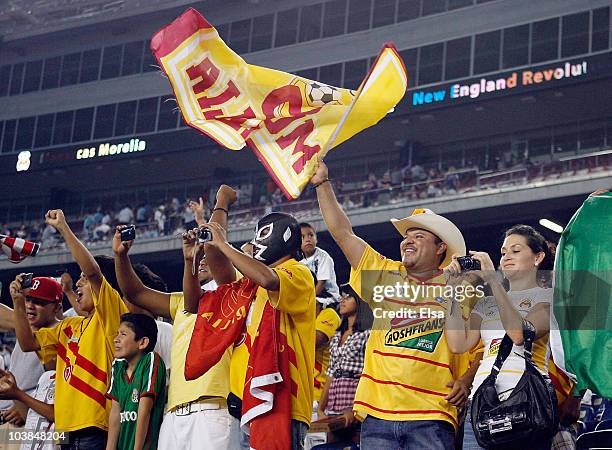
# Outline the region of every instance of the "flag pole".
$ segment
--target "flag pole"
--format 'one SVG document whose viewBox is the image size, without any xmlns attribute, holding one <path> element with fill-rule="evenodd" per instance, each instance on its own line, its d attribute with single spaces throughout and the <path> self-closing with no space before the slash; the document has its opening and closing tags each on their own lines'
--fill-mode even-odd
<svg viewBox="0 0 612 450">
<path fill-rule="evenodd" d="M 333 145 L 338 135 L 346 121 L 349 115 L 353 109 L 365 86 L 369 78 L 371 71 L 370 71 L 358 89 L 356 94 L 351 103 L 343 115 L 341 119 L 336 128 L 328 140 L 321 154 L 321 160 L 324 158 Z M 372 68 L 375 66 L 373 64 Z"/>
</svg>

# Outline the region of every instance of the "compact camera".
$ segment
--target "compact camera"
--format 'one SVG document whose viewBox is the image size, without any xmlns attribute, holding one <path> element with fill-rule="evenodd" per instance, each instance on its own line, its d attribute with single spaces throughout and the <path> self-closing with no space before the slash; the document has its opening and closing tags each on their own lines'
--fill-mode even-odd
<svg viewBox="0 0 612 450">
<path fill-rule="evenodd" d="M 459 257 L 458 256 L 457 261 L 461 267 L 462 271 L 466 271 L 481 270 L 481 264 L 479 260 L 475 259 L 471 256 L 467 256 Z"/>
<path fill-rule="evenodd" d="M 212 234 L 210 230 L 206 228 L 198 228 L 196 234 L 196 236 L 198 244 L 203 244 L 211 240 L 212 238 Z"/>
<path fill-rule="evenodd" d="M 121 241 L 123 242 L 135 240 L 136 235 L 135 232 L 135 225 L 131 225 L 121 230 Z"/>
<path fill-rule="evenodd" d="M 33 273 L 24 273 L 22 277 L 21 288 L 24 289 L 30 288 L 32 287 Z"/>
</svg>

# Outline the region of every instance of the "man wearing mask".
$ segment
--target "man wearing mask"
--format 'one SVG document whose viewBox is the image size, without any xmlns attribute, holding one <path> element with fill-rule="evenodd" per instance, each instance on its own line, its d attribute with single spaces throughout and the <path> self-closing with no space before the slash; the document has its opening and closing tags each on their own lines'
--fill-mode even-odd
<svg viewBox="0 0 612 450">
<path fill-rule="evenodd" d="M 298 223 L 292 215 L 275 212 L 262 217 L 257 224 L 253 245 L 253 253 L 252 257 L 235 248 L 228 243 L 225 230 L 217 224 L 210 223 L 206 226 L 212 231 L 212 240 L 205 245 L 214 247 L 222 253 L 242 275 L 252 281 L 258 286 L 246 323 L 248 339 L 256 344 L 260 324 L 265 310 L 268 304 L 280 313 L 280 332 L 286 339 L 292 357 L 290 366 L 291 400 L 291 449 L 302 450 L 307 429 L 311 421 L 313 397 L 313 380 L 315 341 L 315 290 L 313 277 L 308 268 L 298 262 L 300 258 L 301 235 Z M 232 370 L 239 370 L 246 379 L 247 367 L 239 368 L 232 366 Z M 211 265 L 213 272 L 215 267 Z"/>
</svg>

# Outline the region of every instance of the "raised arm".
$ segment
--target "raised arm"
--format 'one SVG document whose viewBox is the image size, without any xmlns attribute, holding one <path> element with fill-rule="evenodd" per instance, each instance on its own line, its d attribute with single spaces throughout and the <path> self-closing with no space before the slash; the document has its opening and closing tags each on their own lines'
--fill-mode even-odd
<svg viewBox="0 0 612 450">
<path fill-rule="evenodd" d="M 210 269 L 214 279 L 219 285 L 229 283 L 236 280 L 236 275 L 235 270 L 230 260 L 222 253 L 213 246 L 205 246 L 206 256 Z M 218 223 L 223 229 L 227 229 L 229 210 L 230 206 L 237 201 L 237 194 L 235 190 L 227 185 L 221 185 L 217 193 L 215 206 L 212 211 L 211 217 L 208 223 Z"/>
<path fill-rule="evenodd" d="M 136 305 L 146 309 L 155 315 L 171 318 L 170 311 L 170 294 L 158 291 L 145 286 L 136 274 L 129 259 L 128 252 L 134 241 L 121 242 L 121 231 L 122 227 L 117 227 L 113 240 L 112 246 L 114 254 L 115 270 L 118 283 L 127 300 Z"/>
<path fill-rule="evenodd" d="M 14 326 L 17 339 L 21 348 L 25 352 L 36 351 L 40 349 L 40 346 L 31 329 L 26 316 L 25 305 L 25 296 L 21 287 L 22 279 L 22 275 L 18 275 L 15 280 L 11 283 L 9 288 L 14 307 Z"/>
<path fill-rule="evenodd" d="M 524 340 L 523 335 L 523 318 L 519 312 L 512 304 L 507 292 L 495 274 L 495 267 L 487 253 L 470 251 L 471 255 L 481 263 L 482 270 L 474 272 L 489 284 L 496 301 L 500 316 L 504 329 L 515 345 L 522 345 Z M 547 303 L 539 303 L 528 314 L 525 319 L 534 325 L 536 332 L 536 339 L 541 337 L 548 333 L 550 329 L 550 305 Z"/>
<path fill-rule="evenodd" d="M 319 158 L 316 172 L 310 181 L 315 188 L 322 216 L 332 236 L 344 254 L 352 268 L 357 268 L 364 252 L 367 244 L 360 238 L 354 234 L 351 223 L 336 198 L 330 181 L 328 177 L 328 169 L 324 162 Z"/>
<path fill-rule="evenodd" d="M 183 287 L 184 305 L 185 311 L 195 314 L 198 310 L 199 302 L 202 292 L 198 278 L 198 268 L 194 268 L 194 261 L 203 250 L 203 245 L 196 243 L 196 235 L 194 230 L 189 230 L 182 234 L 183 244 L 183 256 L 184 260 L 183 277 Z"/>
<path fill-rule="evenodd" d="M 5 331 L 10 331 L 14 330 L 13 309 L 4 304 L 0 303 L 0 330 Z"/>
<path fill-rule="evenodd" d="M 195 220 L 198 226 L 202 226 L 206 223 L 205 218 L 205 206 L 203 198 L 199 196 L 199 200 L 198 202 L 191 200 L 189 201 L 188 206 L 194 214 Z"/>
<path fill-rule="evenodd" d="M 460 354 L 470 350 L 476 346 L 480 339 L 480 329 L 482 318 L 473 311 L 467 319 L 463 317 L 463 312 L 460 304 L 452 297 L 448 299 L 448 307 L 445 320 L 445 328 L 444 330 L 448 346 L 452 353 Z M 459 264 L 456 259 L 458 255 L 453 255 L 453 260 L 444 270 L 448 277 L 447 286 L 454 287 L 461 284 L 464 278 Z"/>
<path fill-rule="evenodd" d="M 100 291 L 103 276 L 99 266 L 89 251 L 79 239 L 74 234 L 67 223 L 64 214 L 62 210 L 58 209 L 56 210 L 49 210 L 45 216 L 46 223 L 54 227 L 63 237 L 70 252 L 89 282 L 96 296 L 98 296 Z"/>
</svg>

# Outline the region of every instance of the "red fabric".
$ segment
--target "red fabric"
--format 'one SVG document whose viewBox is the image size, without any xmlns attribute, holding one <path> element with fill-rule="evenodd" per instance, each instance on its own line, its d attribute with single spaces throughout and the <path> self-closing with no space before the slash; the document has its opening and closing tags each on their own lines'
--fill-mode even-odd
<svg viewBox="0 0 612 450">
<path fill-rule="evenodd" d="M 248 364 L 242 406 L 242 426 L 250 425 L 250 448 L 258 450 L 289 450 L 291 446 L 291 382 L 289 364 L 289 348 L 286 337 L 280 330 L 280 312 L 266 302 L 261 321 L 258 328 L 258 334 L 251 347 Z"/>
<path fill-rule="evenodd" d="M 0 243 L 2 250 L 9 258 L 12 263 L 19 263 L 28 256 L 36 256 L 41 244 L 28 241 L 23 239 L 0 234 Z"/>
<path fill-rule="evenodd" d="M 289 367 L 289 348 L 285 334 L 280 333 L 280 313 L 267 302 L 258 328 L 257 337 L 251 345 L 248 341 L 249 356 L 245 387 L 243 394 L 242 425 L 250 429 L 250 448 L 258 450 L 289 450 L 291 446 L 291 381 Z M 192 380 L 204 374 L 220 360 L 226 349 L 239 339 L 244 329 L 246 318 L 258 286 L 246 277 L 233 283 L 220 286 L 216 291 L 204 293 L 200 300 L 196 322 L 187 354 L 184 372 L 186 380 Z"/>
<path fill-rule="evenodd" d="M 226 350 L 242 332 L 250 305 L 255 295 L 258 286 L 248 278 L 243 278 L 233 283 L 222 285 L 215 291 L 205 292 L 199 301 L 198 314 L 187 353 L 184 371 L 185 379 L 190 380 L 197 379 L 218 363 Z"/>
<path fill-rule="evenodd" d="M 37 277 L 32 279 L 32 287 L 26 292 L 27 297 L 30 297 L 39 299 L 54 303 L 60 303 L 63 298 L 63 288 L 57 281 L 52 278 L 46 277 Z"/>
</svg>

